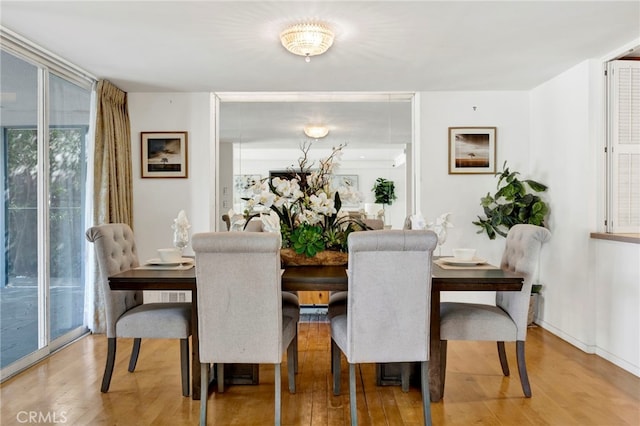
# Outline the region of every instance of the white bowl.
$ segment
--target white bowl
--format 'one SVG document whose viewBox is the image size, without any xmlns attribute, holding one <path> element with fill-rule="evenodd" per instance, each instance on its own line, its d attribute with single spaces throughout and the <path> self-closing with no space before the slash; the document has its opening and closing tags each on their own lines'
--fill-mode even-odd
<svg viewBox="0 0 640 426">
<path fill-rule="evenodd" d="M 159 258 L 162 262 L 169 263 L 177 263 L 181 261 L 181 253 L 178 249 L 174 248 L 164 248 L 157 250 Z"/>
<path fill-rule="evenodd" d="M 471 260 L 475 257 L 476 249 L 464 248 L 458 248 L 452 250 L 453 255 L 455 259 L 460 260 Z"/>
</svg>

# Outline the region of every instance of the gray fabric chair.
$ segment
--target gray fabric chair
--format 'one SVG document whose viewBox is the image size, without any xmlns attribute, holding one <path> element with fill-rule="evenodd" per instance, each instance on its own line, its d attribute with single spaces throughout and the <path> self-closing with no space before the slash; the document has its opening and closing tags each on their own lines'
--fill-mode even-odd
<svg viewBox="0 0 640 426">
<path fill-rule="evenodd" d="M 444 369 L 446 366 L 447 340 L 471 340 L 496 341 L 503 374 L 509 377 L 509 371 L 504 342 L 516 342 L 517 362 L 521 384 L 526 397 L 532 397 L 525 362 L 525 344 L 528 321 L 528 310 L 532 285 L 542 245 L 550 238 L 550 232 L 542 227 L 531 225 L 515 225 L 508 232 L 501 262 L 502 269 L 519 273 L 525 275 L 524 283 L 520 292 L 496 292 L 496 306 L 481 304 L 442 302 L 440 308 L 441 358 Z"/>
<path fill-rule="evenodd" d="M 143 291 L 111 291 L 108 282 L 108 276 L 140 266 L 139 262 L 133 232 L 128 225 L 120 223 L 91 227 L 86 232 L 86 238 L 94 244 L 100 275 L 99 284 L 104 292 L 108 346 L 107 359 L 101 389 L 102 393 L 109 390 L 116 354 L 116 346 L 117 338 L 134 338 L 133 346 L 128 371 L 133 372 L 137 362 L 142 338 L 180 339 L 182 390 L 183 396 L 189 396 L 189 337 L 191 333 L 191 303 L 159 303 L 143 304 Z"/>
<path fill-rule="evenodd" d="M 286 291 L 282 292 L 283 304 L 282 308 L 285 315 L 291 317 L 297 322 L 299 321 L 300 313 L 300 305 L 297 291 L 288 292 Z M 254 217 L 249 222 L 244 230 L 246 232 L 264 232 L 261 217 Z M 295 352 L 295 371 L 298 372 L 297 342 L 297 339 L 295 339 L 294 344 L 296 345 Z"/>
<path fill-rule="evenodd" d="M 431 418 L 428 376 L 432 253 L 437 243 L 437 236 L 430 231 L 379 230 L 381 231 L 355 232 L 348 236 L 349 257 L 348 276 L 347 313 L 331 317 L 333 387 L 335 396 L 340 394 L 340 352 L 345 354 L 349 367 L 351 425 L 357 425 L 355 364 L 360 363 L 420 362 L 424 423 L 431 424 Z M 408 373 L 408 363 L 402 370 Z"/>
<path fill-rule="evenodd" d="M 297 320 L 282 314 L 282 301 L 280 255 L 280 235 L 273 233 L 243 232 L 196 233 L 192 239 L 192 246 L 195 253 L 198 297 L 198 322 L 200 342 L 201 378 L 203 384 L 209 383 L 209 363 L 217 363 L 218 384 L 224 383 L 223 363 L 269 363 L 275 365 L 275 424 L 280 424 L 281 412 L 281 377 L 280 368 L 283 352 L 287 350 L 289 391 L 295 394 L 294 344 L 297 334 Z M 204 392 L 201 398 L 200 424 L 206 426 L 207 396 Z"/>
</svg>

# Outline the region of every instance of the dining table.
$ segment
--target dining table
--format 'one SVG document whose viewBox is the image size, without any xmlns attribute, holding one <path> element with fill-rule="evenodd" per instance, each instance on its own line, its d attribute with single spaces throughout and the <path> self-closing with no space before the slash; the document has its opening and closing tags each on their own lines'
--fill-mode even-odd
<svg viewBox="0 0 640 426">
<path fill-rule="evenodd" d="M 430 398 L 432 402 L 441 401 L 444 391 L 446 359 L 443 358 L 440 336 L 440 309 L 441 291 L 519 291 L 523 284 L 523 276 L 491 265 L 450 266 L 444 263 L 438 258 L 434 258 L 432 273 L 429 374 Z M 201 396 L 202 385 L 200 379 L 200 371 L 196 275 L 195 268 L 172 269 L 168 268 L 156 269 L 142 267 L 128 270 L 108 277 L 111 290 L 187 291 L 191 292 L 192 316 L 192 364 L 192 399 L 199 400 Z M 348 291 L 348 282 L 346 266 L 303 266 L 285 267 L 282 276 L 282 291 Z"/>
</svg>

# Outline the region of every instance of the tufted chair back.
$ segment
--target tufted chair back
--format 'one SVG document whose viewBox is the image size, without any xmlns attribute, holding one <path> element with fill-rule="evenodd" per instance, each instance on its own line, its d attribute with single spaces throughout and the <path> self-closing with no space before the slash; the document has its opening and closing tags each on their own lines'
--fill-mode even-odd
<svg viewBox="0 0 640 426">
<path fill-rule="evenodd" d="M 108 282 L 108 276 L 140 266 L 139 265 L 133 231 L 126 223 L 115 223 L 91 227 L 86 232 L 86 239 L 94 244 L 95 251 L 99 266 L 99 284 L 104 295 L 107 330 L 107 338 L 116 337 L 116 322 L 123 313 L 134 307 L 143 303 L 143 291 L 111 291 Z"/>
<path fill-rule="evenodd" d="M 501 262 L 501 269 L 523 274 L 525 278 L 520 292 L 496 292 L 496 305 L 501 307 L 510 315 L 517 327 L 517 340 L 525 340 L 527 328 L 527 319 L 531 289 L 538 265 L 539 255 L 543 244 L 550 239 L 551 233 L 545 228 L 538 226 L 526 224 L 519 224 L 512 227 L 508 232 Z"/>
<path fill-rule="evenodd" d="M 280 255 L 280 235 L 275 233 L 251 232 L 196 233 L 192 239 L 192 246 L 195 252 L 198 295 L 198 322 L 200 338 L 200 357 L 202 362 L 235 363 L 281 363 L 283 351 L 283 332 Z"/>
<path fill-rule="evenodd" d="M 349 274 L 345 352 L 350 363 L 423 361 L 429 360 L 428 342 L 429 338 L 432 252 L 437 242 L 437 236 L 430 231 L 379 230 L 381 231 L 357 232 L 349 235 Z M 339 336 L 335 342 L 343 340 Z"/>
</svg>

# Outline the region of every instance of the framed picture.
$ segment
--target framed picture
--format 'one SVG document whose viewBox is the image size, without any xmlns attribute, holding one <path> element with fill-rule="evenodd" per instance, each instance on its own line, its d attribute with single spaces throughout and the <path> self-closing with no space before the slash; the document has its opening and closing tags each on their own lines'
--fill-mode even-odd
<svg viewBox="0 0 640 426">
<path fill-rule="evenodd" d="M 331 180 L 330 187 L 331 191 L 334 191 L 341 187 L 346 187 L 351 189 L 354 191 L 358 191 L 358 175 L 333 175 Z"/>
<path fill-rule="evenodd" d="M 234 204 L 240 204 L 244 202 L 243 198 L 249 198 L 253 195 L 250 188 L 261 181 L 261 175 L 253 175 L 250 174 L 246 175 L 234 175 Z"/>
<path fill-rule="evenodd" d="M 495 174 L 496 170 L 496 127 L 449 127 L 449 174 Z"/>
<path fill-rule="evenodd" d="M 187 132 L 141 132 L 141 178 L 188 178 L 187 151 Z"/>
<path fill-rule="evenodd" d="M 350 193 L 357 194 L 359 189 L 359 184 L 358 175 L 333 175 L 330 184 L 330 189 L 332 192 L 337 190 L 341 187 L 348 189 Z M 347 199 L 342 199 L 342 205 L 346 207 L 352 207 L 359 206 L 360 203 L 359 200 Z"/>
</svg>

